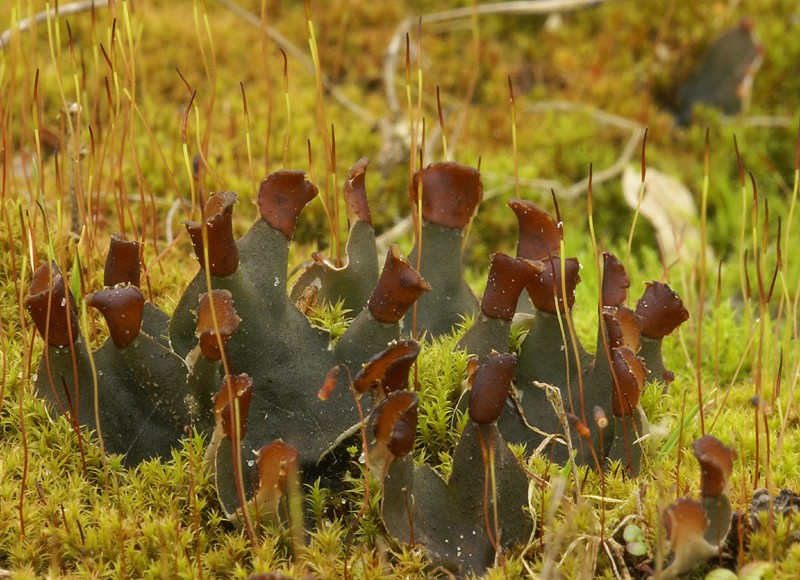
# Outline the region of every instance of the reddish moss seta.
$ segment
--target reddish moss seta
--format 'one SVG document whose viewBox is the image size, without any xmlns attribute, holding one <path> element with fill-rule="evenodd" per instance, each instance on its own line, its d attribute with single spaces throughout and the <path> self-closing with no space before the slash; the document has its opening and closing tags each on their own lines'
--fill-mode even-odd
<svg viewBox="0 0 800 580">
<path fill-rule="evenodd" d="M 141 269 L 141 245 L 137 240 L 126 241 L 119 232 L 112 235 L 104 269 L 104 286 L 111 287 L 120 284 L 128 284 L 139 287 L 140 283 Z"/>
<path fill-rule="evenodd" d="M 689 312 L 684 306 L 680 297 L 665 283 L 655 281 L 648 283 L 644 293 L 637 303 L 636 312 L 642 319 L 642 336 L 653 339 L 661 339 L 671 333 L 689 318 Z"/>
<path fill-rule="evenodd" d="M 517 249 L 517 256 L 531 260 L 545 260 L 550 256 L 557 256 L 560 252 L 560 234 L 557 224 L 550 214 L 527 200 L 511 199 L 507 205 L 513 210 L 517 217 L 519 225 L 519 233 Z"/>
<path fill-rule="evenodd" d="M 422 196 L 422 218 L 427 222 L 451 229 L 464 229 L 474 215 L 483 195 L 483 191 L 480 173 L 476 169 L 453 162 L 433 163 L 414 175 L 410 190 L 410 198 L 413 211 L 417 209 L 420 192 Z"/>
<path fill-rule="evenodd" d="M 220 422 L 224 433 L 228 438 L 233 439 L 233 427 L 236 415 L 235 411 L 237 406 L 240 428 L 239 439 L 243 438 L 246 434 L 250 403 L 252 398 L 253 380 L 248 374 L 244 373 L 238 375 L 230 376 L 230 386 L 227 378 L 223 380 L 220 390 L 215 397 L 214 410 L 218 422 Z"/>
<path fill-rule="evenodd" d="M 415 340 L 404 340 L 400 341 L 393 341 L 386 350 L 376 355 L 366 363 L 362 367 L 353 380 L 353 386 L 359 393 L 363 393 L 370 389 L 380 389 L 386 394 L 408 388 L 408 372 L 420 353 L 420 345 Z"/>
<path fill-rule="evenodd" d="M 376 407 L 373 432 L 376 442 L 386 445 L 394 457 L 401 457 L 407 454 L 413 449 L 418 417 L 418 399 L 415 393 L 405 390 L 393 392 Z"/>
<path fill-rule="evenodd" d="M 344 187 L 344 196 L 346 204 L 348 218 L 351 223 L 355 221 L 361 221 L 372 225 L 372 219 L 367 197 L 365 181 L 365 176 L 369 161 L 367 158 L 361 158 L 351 169 Z"/>
<path fill-rule="evenodd" d="M 430 285 L 411 265 L 400 253 L 399 248 L 394 245 L 390 247 L 382 273 L 368 302 L 369 310 L 375 319 L 384 323 L 391 324 L 399 322 L 405 315 L 408 310 L 420 296 L 431 289 Z"/>
<path fill-rule="evenodd" d="M 561 270 L 561 257 L 548 257 L 542 261 L 544 267 L 541 273 L 537 274 L 526 287 L 535 308 L 541 311 L 556 314 L 556 304 L 562 315 L 565 311 L 563 297 Z M 576 258 L 567 258 L 564 263 L 566 283 L 567 309 L 571 310 L 574 304 L 576 287 L 580 280 L 579 272 L 580 266 Z"/>
<path fill-rule="evenodd" d="M 484 315 L 490 318 L 506 320 L 511 320 L 515 312 L 519 296 L 533 277 L 542 272 L 544 266 L 540 263 L 518 258 L 514 258 L 499 252 L 493 255 L 487 281 L 487 285 L 481 303 L 481 310 Z"/>
<path fill-rule="evenodd" d="M 77 310 L 74 299 L 67 288 L 63 277 L 57 265 L 53 262 L 45 262 L 37 268 L 32 277 L 25 303 L 26 307 L 38 330 L 49 346 L 60 347 L 71 345 L 77 339 L 79 331 Z"/>
<path fill-rule="evenodd" d="M 237 328 L 241 321 L 234 308 L 232 296 L 228 290 L 213 290 L 210 299 L 208 293 L 201 294 L 197 313 L 197 324 L 196 335 L 199 339 L 199 345 L 204 356 L 209 360 L 216 361 L 221 360 L 222 356 L 216 332 L 219 331 L 219 335 L 224 345 Z M 212 305 L 215 313 L 218 327 L 214 327 L 214 317 L 212 313 Z"/>
<path fill-rule="evenodd" d="M 723 444 L 720 440 L 710 435 L 705 435 L 693 441 L 693 452 L 701 467 L 701 493 L 705 496 L 718 496 L 726 492 L 733 467 L 733 462 L 737 457 L 737 452 Z"/>
<path fill-rule="evenodd" d="M 502 412 L 510 388 L 516 365 L 516 355 L 507 353 L 503 354 L 493 352 L 478 369 L 473 378 L 468 408 L 470 419 L 478 424 L 487 424 L 496 421 Z"/>
<path fill-rule="evenodd" d="M 236 193 L 223 191 L 216 193 L 210 197 L 205 206 L 205 226 L 207 231 L 209 272 L 213 275 L 219 277 L 229 276 L 237 270 L 239 261 L 238 250 L 233 234 L 232 225 L 232 216 L 233 206 L 236 202 Z M 187 221 L 186 227 L 191 239 L 196 257 L 203 269 L 205 267 L 203 232 L 203 222 Z"/>
<path fill-rule="evenodd" d="M 609 252 L 603 252 L 603 258 L 604 264 L 603 271 L 601 297 L 603 306 L 618 306 L 623 304 L 627 301 L 628 289 L 630 286 L 630 282 L 624 267 L 615 255 Z"/>
<path fill-rule="evenodd" d="M 101 290 L 87 296 L 86 301 L 88 305 L 99 310 L 105 319 L 109 329 L 109 335 L 117 348 L 122 348 L 128 345 L 136 339 L 140 331 L 145 300 L 140 290 L 136 287 L 129 284 L 119 284 L 114 287 Z"/>
<path fill-rule="evenodd" d="M 304 172 L 295 170 L 281 170 L 271 174 L 261 182 L 258 194 L 258 206 L 261 217 L 274 229 L 282 233 L 288 242 L 292 239 L 297 220 L 302 210 L 318 193 L 317 187 L 307 180 Z"/>
</svg>

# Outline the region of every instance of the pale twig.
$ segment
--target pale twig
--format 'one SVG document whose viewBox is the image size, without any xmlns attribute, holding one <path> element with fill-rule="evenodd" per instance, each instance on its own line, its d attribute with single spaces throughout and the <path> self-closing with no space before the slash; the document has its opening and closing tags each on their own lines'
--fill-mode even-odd
<svg viewBox="0 0 800 580">
<path fill-rule="evenodd" d="M 563 189 L 563 184 L 557 180 L 549 179 L 533 179 L 519 178 L 519 185 L 528 189 L 546 192 L 549 197 L 549 191 L 554 190 L 558 191 Z M 488 180 L 492 180 L 503 183 L 507 187 L 504 189 L 513 191 L 516 185 L 515 178 L 504 173 L 502 174 L 481 169 L 481 175 Z"/>
<path fill-rule="evenodd" d="M 547 112 L 551 111 L 576 112 L 587 114 L 602 124 L 615 126 L 625 130 L 634 131 L 643 129 L 640 124 L 624 117 L 598 109 L 589 105 L 569 101 L 557 100 L 551 101 L 541 101 L 530 105 L 528 110 L 532 112 Z"/>
<path fill-rule="evenodd" d="M 542 559 L 542 567 L 540 575 L 541 578 L 549 578 L 555 576 L 556 562 L 556 558 L 563 539 L 564 534 L 562 530 L 566 526 L 558 527 L 554 525 L 556 513 L 564 497 L 566 490 L 566 479 L 559 477 L 552 480 L 552 489 L 550 501 L 547 507 L 547 513 L 542 515 L 544 522 L 549 523 L 553 531 L 551 537 L 544 541 L 544 553 Z"/>
<path fill-rule="evenodd" d="M 304 52 L 276 29 L 268 25 L 264 25 L 258 17 L 238 4 L 233 0 L 216 0 L 217 3 L 252 26 L 259 29 L 288 54 L 299 61 L 303 67 L 313 75 L 315 71 L 314 65 Z M 378 123 L 373 115 L 353 101 L 337 88 L 329 78 L 323 74 L 321 78 L 322 84 L 334 100 L 369 124 L 371 128 L 376 128 Z"/>
<path fill-rule="evenodd" d="M 570 543 L 564 551 L 560 560 L 557 566 L 560 568 L 564 563 L 566 559 L 572 551 L 574 549 L 582 542 L 586 541 L 587 543 L 592 537 L 584 535 L 579 535 Z"/>
<path fill-rule="evenodd" d="M 558 13 L 576 10 L 588 6 L 596 5 L 605 0 L 521 0 L 505 2 L 492 3 L 449 10 L 428 14 L 421 17 L 408 17 L 402 21 L 396 30 L 389 43 L 384 61 L 384 84 L 390 111 L 395 117 L 401 113 L 396 93 L 395 82 L 399 53 L 404 46 L 405 37 L 416 23 L 426 24 L 437 23 L 472 17 L 476 14 L 480 16 L 495 14 L 525 14 L 529 15 Z"/>
<path fill-rule="evenodd" d="M 731 125 L 737 125 L 749 127 L 760 127 L 771 128 L 775 127 L 782 128 L 790 128 L 795 126 L 797 121 L 796 118 L 787 116 L 751 116 L 742 118 L 724 119 L 723 123 Z"/>
<path fill-rule="evenodd" d="M 39 24 L 57 16 L 64 17 L 90 11 L 96 8 L 104 8 L 105 5 L 95 0 L 85 0 L 60 6 L 60 7 L 42 11 L 31 17 L 26 18 L 20 21 L 16 26 L 8 28 L 0 36 L 0 49 L 5 49 L 8 45 L 15 32 L 25 32 L 35 24 Z"/>
<path fill-rule="evenodd" d="M 165 232 L 167 244 L 171 244 L 174 240 L 173 224 L 177 211 L 181 208 L 184 203 L 183 199 L 177 197 L 171 205 L 166 217 L 166 225 Z"/>
<path fill-rule="evenodd" d="M 547 399 L 557 416 L 563 430 L 563 437 L 567 448 L 568 456 L 568 461 L 572 463 L 570 471 L 574 478 L 574 483 L 575 487 L 574 492 L 576 498 L 580 492 L 580 485 L 577 467 L 575 463 L 575 456 L 572 443 L 572 438 L 569 423 L 563 403 L 560 389 L 556 386 L 533 380 L 532 385 L 540 389 L 544 390 Z M 554 440 L 561 442 L 558 438 Z"/>
<path fill-rule="evenodd" d="M 570 113 L 579 113 L 587 115 L 602 125 L 615 127 L 630 133 L 629 139 L 620 155 L 613 164 L 593 173 L 592 180 L 595 185 L 609 181 L 620 175 L 638 150 L 645 130 L 642 125 L 624 117 L 610 113 L 585 104 L 563 101 L 543 101 L 531 105 L 528 110 L 535 113 L 555 111 Z M 554 190 L 560 199 L 573 200 L 584 194 L 588 185 L 588 177 L 568 186 L 556 180 L 532 179 L 519 181 L 521 185 L 526 185 L 532 189 Z M 407 232 L 412 225 L 409 218 L 398 223 L 378 238 L 379 245 L 392 243 Z M 500 193 L 497 189 L 485 193 L 484 200 Z M 489 176 L 493 175 L 487 172 L 483 175 Z M 512 184 L 514 180 L 507 180 Z"/>
<path fill-rule="evenodd" d="M 602 542 L 602 544 L 610 561 L 616 578 L 620 580 L 629 580 L 632 578 L 627 568 L 625 567 L 623 558 L 619 556 L 621 550 L 621 546 L 611 538 L 610 538 Z M 620 560 L 620 566 L 617 565 L 617 556 Z M 615 549 L 613 555 L 611 549 L 611 548 Z"/>
<path fill-rule="evenodd" d="M 566 101 L 545 101 L 531 105 L 528 111 L 535 112 L 557 111 L 568 112 L 578 112 L 588 115 L 601 124 L 613 126 L 630 132 L 630 137 L 623 151 L 613 164 L 599 171 L 593 172 L 592 181 L 594 185 L 608 181 L 621 174 L 636 151 L 645 131 L 644 127 L 632 120 L 597 109 L 588 105 Z M 588 186 L 589 178 L 587 177 L 565 188 L 554 188 L 561 199 L 572 200 L 577 198 L 585 193 Z"/>
<path fill-rule="evenodd" d="M 531 520 L 531 528 L 528 540 L 519 556 L 519 558 L 528 573 L 528 577 L 533 578 L 537 577 L 534 573 L 528 562 L 529 558 L 526 557 L 527 552 L 531 551 L 537 548 L 539 543 L 536 537 L 537 527 L 539 524 L 537 517 L 538 513 L 534 505 L 535 495 L 535 491 L 540 488 L 544 494 L 544 488 L 550 486 L 549 481 L 537 476 L 529 481 L 527 497 L 528 505 L 528 514 Z"/>
</svg>

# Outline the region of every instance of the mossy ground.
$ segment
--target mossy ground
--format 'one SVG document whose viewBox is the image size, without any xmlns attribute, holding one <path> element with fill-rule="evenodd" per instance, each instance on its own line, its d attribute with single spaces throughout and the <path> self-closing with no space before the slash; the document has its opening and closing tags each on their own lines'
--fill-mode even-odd
<svg viewBox="0 0 800 580">
<path fill-rule="evenodd" d="M 203 441 L 191 437 L 169 462 L 124 469 L 115 457 L 103 460 L 90 433 L 76 434 L 64 418 L 51 418 L 31 390 L 31 375 L 42 349 L 19 302 L 35 261 L 53 257 L 67 270 L 80 258 L 79 295 L 97 287 L 109 234 L 120 229 L 146 241 L 145 263 L 154 264 L 144 288 L 169 313 L 195 267 L 186 238 L 166 252 L 170 227 L 177 235 L 198 192 L 186 164 L 202 149 L 208 165 L 201 183 L 206 190 L 228 189 L 239 193 L 237 235 L 245 231 L 254 214 L 253 197 L 259 178 L 284 165 L 309 169 L 309 148 L 317 181 L 330 193 L 359 156 L 374 158 L 367 185 L 377 226 L 382 231 L 407 214 L 408 155 L 399 138 L 399 163 L 378 156 L 386 141 L 375 120 L 408 127 L 402 50 L 395 78 L 401 116 L 392 118 L 383 83 L 383 56 L 401 20 L 465 2 L 311 2 L 322 71 L 373 119 L 346 109 L 327 93 L 324 117 L 319 121 L 314 76 L 288 49 L 290 115 L 285 104 L 283 58 L 274 43 L 215 2 L 115 2 L 116 26 L 108 8 L 41 24 L 13 38 L 0 55 L 0 114 L 3 150 L 0 293 L 3 377 L 0 410 L 0 567 L 18 576 L 245 577 L 257 570 L 336 577 L 348 571 L 358 577 L 435 575 L 420 551 L 386 540 L 378 515 L 379 490 L 372 486 L 369 506 L 352 532 L 365 495 L 356 449 L 345 491 L 305 490 L 317 522 L 300 547 L 286 530 L 260 529 L 256 545 L 223 519 L 203 459 Z M 481 166 L 487 197 L 472 228 L 468 247 L 470 280 L 481 288 L 490 251 L 512 252 L 516 237 L 505 201 L 516 194 L 507 76 L 515 85 L 520 194 L 550 208 L 549 186 L 536 179 L 567 186 L 617 160 L 630 135 L 623 130 L 600 124 L 589 113 L 533 110 L 540 101 L 570 100 L 648 125 L 647 165 L 678 176 L 699 198 L 704 176 L 704 130 L 710 128 L 707 243 L 717 257 L 707 264 L 706 304 L 700 329 L 698 287 L 702 274 L 694 262 L 672 265 L 668 278 L 687 301 L 693 319 L 666 344 L 666 356 L 677 377 L 664 394 L 649 387 L 642 402 L 655 427 L 640 477 L 632 482 L 612 470 L 604 479 L 584 467 L 572 473 L 540 456 L 531 458 L 531 539 L 486 577 L 511 577 L 557 567 L 567 578 L 583 574 L 611 577 L 625 565 L 660 562 L 665 555 L 660 510 L 676 496 L 697 493 L 699 474 L 689 443 L 701 433 L 696 376 L 710 400 L 704 415 L 705 429 L 739 451 L 730 493 L 735 507 L 747 510 L 755 486 L 800 488 L 799 418 L 795 392 L 800 362 L 796 348 L 799 260 L 794 256 L 799 225 L 789 220 L 800 87 L 800 13 L 794 2 L 608 2 L 565 15 L 560 28 L 546 27 L 544 17 L 499 15 L 423 26 L 421 109 L 417 108 L 416 31 L 412 25 L 412 100 L 416 116 L 423 112 L 429 130 L 437 124 L 436 89 L 439 85 L 450 158 Z M 694 59 L 718 33 L 746 15 L 752 16 L 767 51 L 748 116 L 790 120 L 769 128 L 705 111 L 692 129 L 675 129 L 667 109 Z M 419 373 L 421 408 L 416 455 L 446 473 L 461 416 L 454 409 L 465 361 L 450 338 L 422 350 Z M 756 290 L 749 300 L 740 293 L 740 230 L 744 227 L 751 286 L 756 287 L 749 183 L 743 201 L 732 135 L 736 134 L 744 165 L 759 183 L 758 239 L 768 280 L 776 260 L 777 215 L 782 217 L 783 263 L 771 304 L 760 312 Z M 584 262 L 575 315 L 578 333 L 588 346 L 594 344 L 596 280 L 584 198 L 561 202 L 568 252 Z M 774 578 L 800 575 L 800 544 L 790 541 L 800 524 L 798 514 L 748 537 L 741 562 L 771 561 Z M 594 222 L 601 245 L 625 256 L 633 212 L 622 200 L 618 178 L 594 187 Z M 85 149 L 79 181 L 93 199 L 80 245 L 69 238 L 71 160 L 76 144 Z M 265 18 L 309 57 L 303 3 L 269 1 Z M 651 226 L 641 220 L 634 234 L 631 259 L 633 285 L 662 275 Z M 315 201 L 301 220 L 295 261 L 332 244 L 322 204 Z M 647 557 L 626 556 L 618 528 L 622 522 L 636 524 L 646 533 Z M 9 1 L 0 5 L 0 29 L 46 7 L 44 2 Z M 61 109 L 77 99 L 83 104 L 78 138 L 70 139 Z M 335 126 L 337 169 L 326 170 L 323 136 Z M 86 335 L 102 339 L 103 325 L 88 313 Z M 751 399 L 758 387 L 764 406 L 759 431 Z M 765 198 L 769 199 L 769 241 L 761 245 Z M 435 138 L 425 144 L 433 159 L 442 159 L 442 141 Z M 716 296 L 716 259 L 723 259 L 721 294 Z M 260 2 L 241 3 L 258 16 Z M 248 117 L 243 114 L 242 85 L 247 95 Z M 55 155 L 53 138 L 66 144 Z"/>
</svg>

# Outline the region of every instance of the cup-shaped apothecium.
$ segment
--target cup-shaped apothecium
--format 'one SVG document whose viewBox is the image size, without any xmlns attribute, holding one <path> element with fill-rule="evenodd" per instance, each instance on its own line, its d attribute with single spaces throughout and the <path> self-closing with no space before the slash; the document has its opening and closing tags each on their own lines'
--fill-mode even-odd
<svg viewBox="0 0 800 580">
<path fill-rule="evenodd" d="M 737 455 L 735 451 L 725 445 L 718 439 L 710 435 L 705 435 L 693 441 L 693 452 L 701 467 L 701 492 L 703 496 L 719 496 L 727 491 L 733 468 L 733 462 Z"/>
<path fill-rule="evenodd" d="M 417 395 L 411 391 L 404 390 L 394 392 L 381 402 L 375 411 L 373 434 L 377 445 L 385 445 L 394 457 L 401 457 L 411 452 L 415 440 L 418 414 L 418 402 Z"/>
<path fill-rule="evenodd" d="M 199 339 L 199 345 L 204 356 L 208 359 L 214 361 L 221 360 L 222 354 L 220 347 L 220 341 L 224 345 L 236 330 L 241 321 L 234 308 L 232 296 L 228 290 L 213 290 L 210 298 L 208 293 L 201 294 L 199 300 L 196 335 Z"/>
<path fill-rule="evenodd" d="M 477 370 L 471 379 L 472 383 L 468 409 L 470 420 L 480 424 L 492 423 L 498 419 L 504 407 L 514 373 L 516 362 L 516 355 L 507 353 L 501 354 L 495 352 L 490 354 L 486 361 Z"/>
<path fill-rule="evenodd" d="M 618 306 L 623 304 L 627 301 L 628 291 L 630 284 L 629 278 L 624 266 L 615 255 L 609 252 L 603 252 L 603 274 L 602 281 L 601 298 L 603 306 Z"/>
<path fill-rule="evenodd" d="M 144 296 L 138 288 L 127 283 L 117 285 L 112 288 L 107 288 L 89 295 L 86 300 L 88 305 L 98 309 L 106 320 L 111 338 L 117 348 L 122 348 L 128 345 L 136 339 L 140 332 L 145 301 Z"/>
<path fill-rule="evenodd" d="M 205 247 L 204 239 L 208 241 L 208 265 L 209 271 L 213 276 L 222 277 L 229 276 L 237 270 L 239 262 L 239 255 L 232 228 L 232 216 L 233 206 L 236 202 L 236 193 L 221 190 L 210 197 L 205 206 L 204 212 L 205 216 L 203 222 L 187 221 L 186 227 L 193 244 L 195 255 L 202 268 L 206 267 Z"/>
<path fill-rule="evenodd" d="M 388 252 L 383 271 L 371 296 L 368 303 L 370 311 L 375 319 L 383 323 L 392 324 L 400 321 L 409 309 L 420 296 L 431 289 L 430 285 L 411 265 L 401 254 L 397 246 L 392 246 Z"/>
<path fill-rule="evenodd" d="M 663 519 L 671 546 L 673 557 L 671 564 L 664 571 L 664 577 L 673 578 L 695 567 L 717 553 L 717 549 L 706 541 L 704 535 L 709 523 L 701 504 L 691 498 L 681 498 L 667 507 L 663 514 Z"/>
<path fill-rule="evenodd" d="M 561 258 L 557 257 L 543 259 L 544 270 L 536 275 L 528 285 L 527 289 L 534 306 L 537 310 L 552 314 L 556 314 L 556 307 L 562 315 L 567 310 L 571 310 L 575 300 L 575 289 L 580 280 L 579 272 L 580 266 L 578 260 L 574 258 L 569 258 L 564 261 L 565 281 L 562 286 Z M 566 310 L 564 304 L 564 293 L 566 293 L 567 301 Z"/>
<path fill-rule="evenodd" d="M 632 416 L 635 408 L 638 404 L 641 392 L 647 375 L 647 371 L 642 360 L 633 353 L 629 348 L 624 346 L 613 349 L 612 360 L 614 383 L 612 390 L 612 410 L 616 417 Z"/>
<path fill-rule="evenodd" d="M 642 319 L 642 335 L 651 339 L 661 339 L 668 335 L 689 318 L 689 314 L 678 294 L 671 289 L 667 284 L 656 281 L 648 283 L 644 293 L 637 303 L 636 312 Z"/>
<path fill-rule="evenodd" d="M 420 350 L 419 344 L 413 340 L 401 340 L 390 343 L 387 349 L 376 355 L 365 364 L 353 379 L 353 386 L 359 393 L 363 393 L 370 389 L 380 390 L 385 396 L 395 391 L 407 389 L 409 370 L 418 357 Z"/>
<path fill-rule="evenodd" d="M 351 169 L 343 189 L 346 206 L 347 216 L 351 223 L 355 221 L 360 221 L 372 224 L 371 212 L 368 204 L 365 180 L 366 170 L 370 161 L 366 158 L 361 158 Z"/>
<path fill-rule="evenodd" d="M 63 347 L 73 344 L 79 335 L 78 314 L 74 299 L 66 286 L 65 281 L 57 265 L 53 262 L 45 262 L 35 270 L 25 301 L 26 307 L 38 330 L 50 347 Z"/>
<path fill-rule="evenodd" d="M 655 281 L 647 284 L 645 291 L 636 306 L 636 313 L 642 320 L 642 331 L 643 343 L 642 354 L 651 373 L 650 380 L 662 380 L 667 383 L 671 382 L 674 378 L 674 374 L 665 367 L 661 351 L 661 344 L 664 337 L 671 333 L 689 318 L 689 312 L 684 306 L 679 296 L 665 283 Z"/>
<path fill-rule="evenodd" d="M 238 426 L 237 440 L 241 440 L 246 435 L 250 403 L 252 398 L 253 386 L 253 379 L 245 373 L 227 377 L 223 380 L 220 390 L 215 397 L 214 410 L 218 425 L 221 425 L 224 435 L 234 440 L 234 425 Z"/>
<path fill-rule="evenodd" d="M 498 251 L 492 257 L 487 283 L 481 303 L 481 311 L 486 317 L 511 321 L 515 313 L 519 296 L 533 278 L 544 270 L 544 265 L 540 262 L 536 262 L 520 258 L 513 258 Z"/>
<path fill-rule="evenodd" d="M 517 249 L 517 256 L 531 260 L 545 261 L 549 257 L 559 255 L 561 234 L 558 225 L 550 214 L 529 201 L 518 199 L 510 199 L 508 205 L 517 216 L 519 227 L 519 233 Z"/>
<path fill-rule="evenodd" d="M 410 191 L 412 210 L 416 212 L 421 196 L 422 204 L 422 217 L 426 222 L 450 229 L 463 229 L 468 225 L 483 197 L 483 190 L 479 173 L 476 169 L 453 162 L 433 163 L 414 175 Z"/>
<path fill-rule="evenodd" d="M 641 347 L 641 319 L 635 312 L 624 306 L 617 307 L 611 306 L 604 306 L 602 312 L 610 349 L 622 346 L 626 346 L 634 353 L 638 353 Z"/>
<path fill-rule="evenodd" d="M 274 229 L 282 233 L 288 242 L 292 239 L 298 218 L 302 210 L 318 193 L 317 187 L 307 180 L 304 172 L 295 170 L 282 170 L 273 173 L 261 182 L 258 194 L 258 206 L 261 217 Z"/>
<path fill-rule="evenodd" d="M 406 390 L 394 391 L 378 404 L 372 414 L 371 423 L 371 437 L 369 441 L 369 467 L 382 482 L 386 476 L 389 467 L 394 461 L 407 455 L 412 451 L 416 435 L 418 416 L 418 399 L 416 393 Z"/>
<path fill-rule="evenodd" d="M 288 479 L 299 470 L 298 453 L 297 449 L 281 440 L 276 440 L 260 449 L 257 458 L 257 463 L 259 478 L 255 498 L 256 504 L 265 512 L 272 514 L 277 513 L 280 500 L 285 493 Z"/>
<path fill-rule="evenodd" d="M 140 283 L 141 267 L 141 245 L 137 240 L 126 241 L 119 232 L 112 235 L 104 269 L 104 285 L 109 287 L 127 283 L 138 287 Z"/>
</svg>

